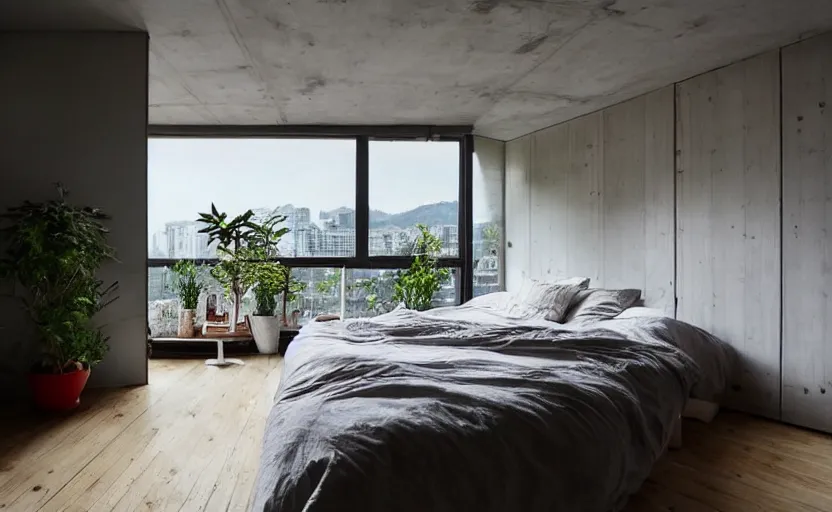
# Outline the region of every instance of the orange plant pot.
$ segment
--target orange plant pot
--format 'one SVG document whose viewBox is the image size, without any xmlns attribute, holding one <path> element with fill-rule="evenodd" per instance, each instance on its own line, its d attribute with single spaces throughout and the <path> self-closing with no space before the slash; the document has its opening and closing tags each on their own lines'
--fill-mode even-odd
<svg viewBox="0 0 832 512">
<path fill-rule="evenodd" d="M 90 374 L 89 368 L 82 370 L 60 374 L 51 374 L 29 373 L 29 382 L 35 403 L 39 408 L 49 411 L 61 412 L 72 410 L 80 404 L 80 395 L 85 386 Z"/>
</svg>

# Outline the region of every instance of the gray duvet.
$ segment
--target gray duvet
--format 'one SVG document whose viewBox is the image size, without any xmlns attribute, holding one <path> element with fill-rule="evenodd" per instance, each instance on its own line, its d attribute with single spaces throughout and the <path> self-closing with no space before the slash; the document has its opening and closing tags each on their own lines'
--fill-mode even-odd
<svg viewBox="0 0 832 512">
<path fill-rule="evenodd" d="M 417 313 L 401 309 L 373 319 L 311 324 L 303 329 L 290 348 L 276 402 L 268 420 L 252 510 L 291 512 L 350 511 L 377 512 L 400 511 L 619 511 L 649 474 L 653 464 L 667 446 L 673 425 L 690 396 L 714 401 L 725 385 L 731 358 L 725 346 L 706 332 L 668 318 L 615 319 L 572 326 L 546 322 L 532 315 L 518 316 L 497 308 L 464 306 Z"/>
</svg>

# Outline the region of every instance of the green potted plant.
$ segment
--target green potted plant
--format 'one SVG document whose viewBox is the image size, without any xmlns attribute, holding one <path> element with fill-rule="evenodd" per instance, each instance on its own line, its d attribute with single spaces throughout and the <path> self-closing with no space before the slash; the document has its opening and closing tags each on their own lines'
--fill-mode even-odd
<svg viewBox="0 0 832 512">
<path fill-rule="evenodd" d="M 236 332 L 239 321 L 239 312 L 243 296 L 252 284 L 247 278 L 249 262 L 256 256 L 248 245 L 252 238 L 258 226 L 251 220 L 254 214 L 250 209 L 244 213 L 229 220 L 226 212 L 220 213 L 212 202 L 211 213 L 200 213 L 198 221 L 206 225 L 199 232 L 209 234 L 209 243 L 217 242 L 217 253 L 220 261 L 210 270 L 211 274 L 225 289 L 232 302 L 232 307 L 229 317 L 229 332 Z"/>
<path fill-rule="evenodd" d="M 58 199 L 37 203 L 26 201 L 20 206 L 9 208 L 2 218 L 6 225 L 0 231 L 5 249 L 0 265 L 0 276 L 11 281 L 14 295 L 20 299 L 23 307 L 37 327 L 42 348 L 42 357 L 32 366 L 29 379 L 36 405 L 49 410 L 68 410 L 77 406 L 92 367 L 102 360 L 108 348 L 108 339 L 93 322 L 94 315 L 114 300 L 117 282 L 105 287 L 96 275 L 102 265 L 115 259 L 115 251 L 107 242 L 108 231 L 101 221 L 110 218 L 97 208 L 75 206 L 66 202 L 67 190 L 58 183 Z"/>
<path fill-rule="evenodd" d="M 173 266 L 172 271 L 174 275 L 173 289 L 179 298 L 180 304 L 178 327 L 177 336 L 185 338 L 189 338 L 193 336 L 195 319 L 200 294 L 206 289 L 205 285 L 201 279 L 200 270 L 193 261 L 185 260 L 180 260 Z"/>
<path fill-rule="evenodd" d="M 253 223 L 252 233 L 248 243 L 248 255 L 250 259 L 244 267 L 245 281 L 253 286 L 255 298 L 255 312 L 247 318 L 254 339 L 259 351 L 265 354 L 273 354 L 278 352 L 280 333 L 280 319 L 275 315 L 277 304 L 276 296 L 283 289 L 283 281 L 286 276 L 285 268 L 276 260 L 279 255 L 278 245 L 281 238 L 290 230 L 280 225 L 287 219 L 284 215 L 274 215 L 261 224 Z"/>
<path fill-rule="evenodd" d="M 393 300 L 403 304 L 409 309 L 420 311 L 430 309 L 434 295 L 448 279 L 450 275 L 449 268 L 437 268 L 437 258 L 441 251 L 441 240 L 430 232 L 427 226 L 422 224 L 417 224 L 420 233 L 413 245 L 413 262 L 409 268 L 400 272 L 397 277 L 394 287 Z"/>
<path fill-rule="evenodd" d="M 256 283 L 253 288 L 255 299 L 255 309 L 253 314 L 248 316 L 248 320 L 251 331 L 259 352 L 265 354 L 273 354 L 278 352 L 280 333 L 280 319 L 276 316 L 277 302 L 277 295 L 282 292 L 284 275 L 283 266 L 276 262 L 261 262 L 252 266 L 251 273 L 251 279 Z"/>
</svg>

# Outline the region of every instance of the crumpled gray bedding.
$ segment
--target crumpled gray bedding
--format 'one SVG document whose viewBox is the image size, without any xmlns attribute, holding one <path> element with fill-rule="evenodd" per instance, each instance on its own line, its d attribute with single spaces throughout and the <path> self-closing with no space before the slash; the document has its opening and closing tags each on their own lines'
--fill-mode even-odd
<svg viewBox="0 0 832 512">
<path fill-rule="evenodd" d="M 702 330 L 668 318 L 628 318 L 572 326 L 507 315 L 490 309 L 460 306 L 421 313 L 400 309 L 372 319 L 306 325 L 290 346 L 277 399 L 268 420 L 252 510 L 289 512 L 352 511 L 374 512 L 403 511 L 617 511 L 640 486 L 669 441 L 673 425 L 689 395 L 713 401 L 722 391 L 729 373 L 732 357 L 726 346 Z"/>
</svg>

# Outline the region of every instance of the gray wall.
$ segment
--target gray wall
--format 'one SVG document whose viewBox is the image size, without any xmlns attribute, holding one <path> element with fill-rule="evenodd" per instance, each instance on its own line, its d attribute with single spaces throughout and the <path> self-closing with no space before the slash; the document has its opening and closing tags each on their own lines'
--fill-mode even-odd
<svg viewBox="0 0 832 512">
<path fill-rule="evenodd" d="M 832 120 L 826 102 L 832 103 L 832 34 L 827 34 L 711 72 L 623 104 L 506 143 L 507 286 L 513 290 L 524 277 L 590 276 L 594 286 L 642 288 L 647 304 L 675 313 L 677 317 L 712 331 L 737 349 L 742 363 L 726 394 L 726 403 L 733 408 L 832 432 L 832 319 L 831 278 L 832 255 Z"/>
<path fill-rule="evenodd" d="M 120 262 L 107 265 L 100 273 L 104 282 L 120 281 L 120 298 L 97 317 L 111 337 L 111 348 L 104 362 L 93 370 L 90 385 L 115 386 L 146 383 L 146 313 L 147 197 L 146 182 L 148 41 L 145 33 L 0 33 L 0 98 L 0 166 L 4 178 L 0 193 L 0 209 L 28 200 L 38 201 L 54 197 L 54 182 L 61 181 L 69 188 L 72 203 L 99 206 L 112 215 L 110 240 L 116 249 Z M 0 378 L 16 392 L 25 389 L 23 376 L 31 359 L 35 334 L 15 302 L 4 299 L 0 332 L 4 341 L 0 346 Z"/>
<path fill-rule="evenodd" d="M 497 225 L 500 231 L 501 240 L 504 240 L 504 204 L 505 174 L 505 142 L 483 137 L 474 137 L 474 154 L 472 184 L 473 188 L 472 205 L 473 222 L 475 226 L 482 223 L 491 223 Z M 505 287 L 504 270 L 504 256 L 501 243 L 498 259 L 500 267 L 498 276 L 501 289 Z"/>
<path fill-rule="evenodd" d="M 593 287 L 642 289 L 646 305 L 674 314 L 673 234 L 673 87 L 668 87 L 590 115 L 508 142 L 506 171 L 507 287 L 513 290 L 525 277 L 555 280 L 572 276 L 589 276 Z"/>
<path fill-rule="evenodd" d="M 741 365 L 725 400 L 733 407 L 773 417 L 779 417 L 780 345 L 780 256 L 779 62 L 778 52 L 771 52 L 692 79 L 677 85 L 677 274 L 678 318 L 702 327 L 730 343 L 742 354 Z"/>
<path fill-rule="evenodd" d="M 785 421 L 832 432 L 832 297 L 832 191 L 832 33 L 785 48 L 782 53 L 783 85 L 782 123 L 783 135 L 783 217 L 782 228 L 783 250 L 783 347 L 782 414 Z"/>
</svg>

